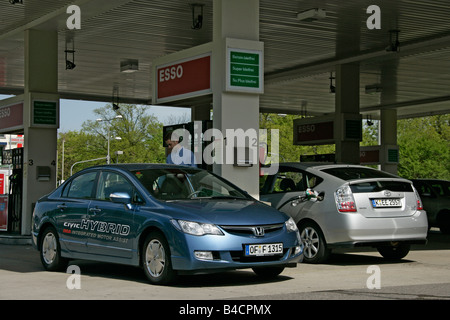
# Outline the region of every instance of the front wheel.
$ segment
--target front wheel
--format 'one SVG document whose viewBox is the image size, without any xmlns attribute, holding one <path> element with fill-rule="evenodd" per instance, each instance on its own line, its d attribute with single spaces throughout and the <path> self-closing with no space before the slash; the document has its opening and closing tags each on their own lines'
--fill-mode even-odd
<svg viewBox="0 0 450 320">
<path fill-rule="evenodd" d="M 169 246 L 164 236 L 158 232 L 152 232 L 147 236 L 142 249 L 142 262 L 144 271 L 149 281 L 153 284 L 164 285 L 174 281 L 176 277 L 176 273 L 172 268 L 171 263 Z"/>
<path fill-rule="evenodd" d="M 44 232 L 41 237 L 40 246 L 40 255 L 41 261 L 45 269 L 49 271 L 60 271 L 64 269 L 67 265 L 68 260 L 61 257 L 61 253 L 58 235 L 56 231 L 53 227 L 48 227 Z"/>
</svg>

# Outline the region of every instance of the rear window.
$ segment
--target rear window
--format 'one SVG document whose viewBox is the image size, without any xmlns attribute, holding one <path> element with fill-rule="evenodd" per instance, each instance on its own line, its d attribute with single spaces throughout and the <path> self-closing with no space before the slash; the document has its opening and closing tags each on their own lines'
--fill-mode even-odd
<svg viewBox="0 0 450 320">
<path fill-rule="evenodd" d="M 393 181 L 374 181 L 370 182 L 367 182 L 349 185 L 353 193 L 360 193 L 377 192 L 385 190 L 396 192 L 413 192 L 411 184 L 407 182 Z"/>
<path fill-rule="evenodd" d="M 321 170 L 324 172 L 339 178 L 346 181 L 358 179 L 381 178 L 393 178 L 393 177 L 397 178 L 397 176 L 381 171 L 368 168 L 341 167 L 337 168 L 332 168 Z"/>
</svg>

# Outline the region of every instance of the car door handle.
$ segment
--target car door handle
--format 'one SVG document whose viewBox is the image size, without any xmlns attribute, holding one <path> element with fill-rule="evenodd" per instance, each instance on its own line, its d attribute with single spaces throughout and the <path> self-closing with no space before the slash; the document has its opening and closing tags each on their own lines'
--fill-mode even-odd
<svg viewBox="0 0 450 320">
<path fill-rule="evenodd" d="M 61 205 L 57 205 L 57 208 L 61 210 L 62 211 L 64 211 L 67 207 L 67 205 L 63 204 L 59 204 Z"/>
<path fill-rule="evenodd" d="M 101 210 L 100 208 L 89 208 L 89 211 L 94 214 L 96 214 L 102 211 Z"/>
</svg>

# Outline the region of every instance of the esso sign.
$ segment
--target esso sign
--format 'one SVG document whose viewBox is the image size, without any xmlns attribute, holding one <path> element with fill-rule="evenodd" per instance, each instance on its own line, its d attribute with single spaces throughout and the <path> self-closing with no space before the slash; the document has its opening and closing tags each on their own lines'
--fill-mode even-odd
<svg viewBox="0 0 450 320">
<path fill-rule="evenodd" d="M 208 54 L 194 57 L 190 59 L 179 61 L 181 60 L 176 61 L 173 63 L 160 66 L 156 66 L 155 75 L 156 90 L 154 103 L 164 103 L 169 101 L 173 101 L 211 93 L 210 75 L 211 71 L 210 63 L 211 59 L 209 52 Z"/>
<path fill-rule="evenodd" d="M 183 68 L 181 64 L 180 65 L 163 68 L 159 70 L 159 81 L 160 83 L 166 81 L 182 78 L 183 74 Z"/>
</svg>

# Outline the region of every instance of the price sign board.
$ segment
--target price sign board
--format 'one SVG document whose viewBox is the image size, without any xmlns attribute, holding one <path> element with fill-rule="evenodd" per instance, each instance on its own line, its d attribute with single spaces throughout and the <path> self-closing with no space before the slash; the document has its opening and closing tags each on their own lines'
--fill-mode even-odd
<svg viewBox="0 0 450 320">
<path fill-rule="evenodd" d="M 227 47 L 226 58 L 226 90 L 231 91 L 262 94 L 264 90 L 264 66 L 262 45 L 258 42 L 251 44 L 256 47 L 254 49 L 242 48 L 238 48 L 231 44 Z M 262 49 L 256 49 L 258 47 Z"/>
</svg>

